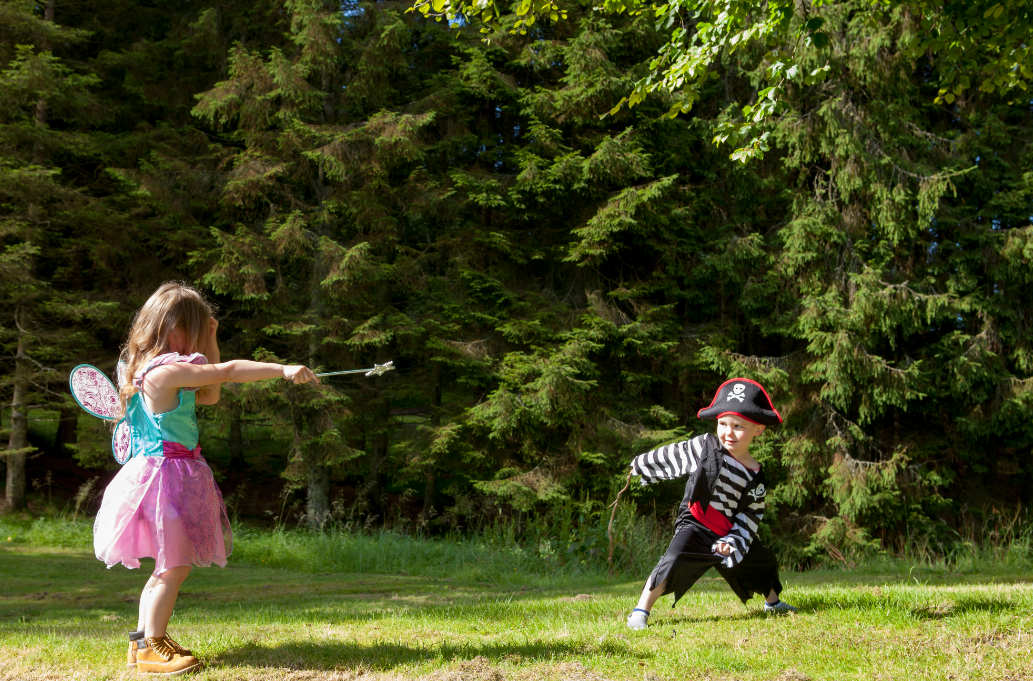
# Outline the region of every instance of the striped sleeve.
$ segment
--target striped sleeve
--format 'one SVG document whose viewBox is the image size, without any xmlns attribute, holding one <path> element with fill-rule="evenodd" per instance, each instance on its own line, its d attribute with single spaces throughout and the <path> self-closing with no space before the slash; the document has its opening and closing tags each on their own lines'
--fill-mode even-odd
<svg viewBox="0 0 1033 681">
<path fill-rule="evenodd" d="M 643 486 L 659 481 L 675 479 L 691 473 L 697 468 L 703 450 L 702 441 L 702 435 L 695 438 L 660 447 L 640 455 L 633 459 L 631 465 L 632 473 L 641 477 Z"/>
<path fill-rule="evenodd" d="M 728 535 L 722 537 L 720 541 L 731 545 L 733 550 L 722 562 L 729 568 L 734 567 L 743 560 L 757 534 L 760 522 L 764 516 L 766 494 L 762 494 L 734 517 L 733 525 Z"/>
</svg>

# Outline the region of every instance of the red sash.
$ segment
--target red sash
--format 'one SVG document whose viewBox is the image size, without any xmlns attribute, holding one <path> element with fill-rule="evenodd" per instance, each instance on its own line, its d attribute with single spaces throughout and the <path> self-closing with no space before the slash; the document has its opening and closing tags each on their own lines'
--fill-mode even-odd
<svg viewBox="0 0 1033 681">
<path fill-rule="evenodd" d="M 728 535 L 733 525 L 729 519 L 722 513 L 714 508 L 713 505 L 709 505 L 705 513 L 703 512 L 701 504 L 698 501 L 690 505 L 690 510 L 693 515 L 699 522 L 719 536 L 724 536 Z"/>
<path fill-rule="evenodd" d="M 163 449 L 163 457 L 171 459 L 200 459 L 201 449 L 199 443 L 194 450 L 190 450 L 180 443 L 177 442 L 163 441 L 162 445 Z"/>
</svg>

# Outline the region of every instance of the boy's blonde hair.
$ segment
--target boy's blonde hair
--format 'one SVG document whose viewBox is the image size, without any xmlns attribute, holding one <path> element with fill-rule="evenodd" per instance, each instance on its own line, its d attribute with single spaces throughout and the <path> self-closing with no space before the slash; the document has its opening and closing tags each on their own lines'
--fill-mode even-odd
<svg viewBox="0 0 1033 681">
<path fill-rule="evenodd" d="M 122 349 L 121 359 L 125 364 L 123 376 L 124 383 L 119 387 L 120 409 L 119 419 L 125 413 L 130 399 L 138 390 L 133 384 L 133 379 L 151 359 L 169 352 L 170 337 L 175 330 L 182 329 L 189 345 L 195 352 L 206 353 L 209 336 L 209 321 L 213 315 L 213 308 L 195 288 L 180 282 L 166 282 L 159 287 L 136 313 L 130 328 L 128 339 Z"/>
</svg>

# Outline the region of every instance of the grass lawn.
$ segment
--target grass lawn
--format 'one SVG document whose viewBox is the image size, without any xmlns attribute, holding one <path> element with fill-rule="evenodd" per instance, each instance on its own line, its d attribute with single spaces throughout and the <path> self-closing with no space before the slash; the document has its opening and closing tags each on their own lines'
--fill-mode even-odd
<svg viewBox="0 0 1033 681">
<path fill-rule="evenodd" d="M 641 586 L 640 580 L 535 576 L 487 582 L 401 574 L 312 574 L 232 563 L 230 569 L 196 569 L 184 586 L 169 632 L 210 664 L 202 679 L 411 679 L 497 681 L 508 679 L 897 679 L 1033 679 L 1033 576 L 956 574 L 927 570 L 784 573 L 785 599 L 801 608 L 798 616 L 764 617 L 757 598 L 744 608 L 719 578 L 706 578 L 672 611 L 669 596 L 656 606 L 649 631 L 630 632 L 623 623 Z M 135 676 L 124 667 L 125 633 L 136 625 L 136 598 L 148 570 L 105 569 L 87 550 L 14 545 L 0 546 L 0 679 L 120 679 Z"/>
</svg>

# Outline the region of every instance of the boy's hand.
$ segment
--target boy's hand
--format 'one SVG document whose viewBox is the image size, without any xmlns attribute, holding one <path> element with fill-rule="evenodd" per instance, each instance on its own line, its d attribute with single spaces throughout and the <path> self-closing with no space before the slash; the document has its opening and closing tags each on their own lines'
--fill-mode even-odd
<svg viewBox="0 0 1033 681">
<path fill-rule="evenodd" d="M 311 382 L 319 383 L 319 380 L 312 370 L 304 366 L 298 365 L 291 365 L 289 366 L 284 366 L 282 370 L 284 378 L 296 384 Z"/>
<path fill-rule="evenodd" d="M 732 545 L 722 542 L 718 542 L 715 549 L 718 554 L 724 556 L 728 556 L 732 551 Z"/>
</svg>

